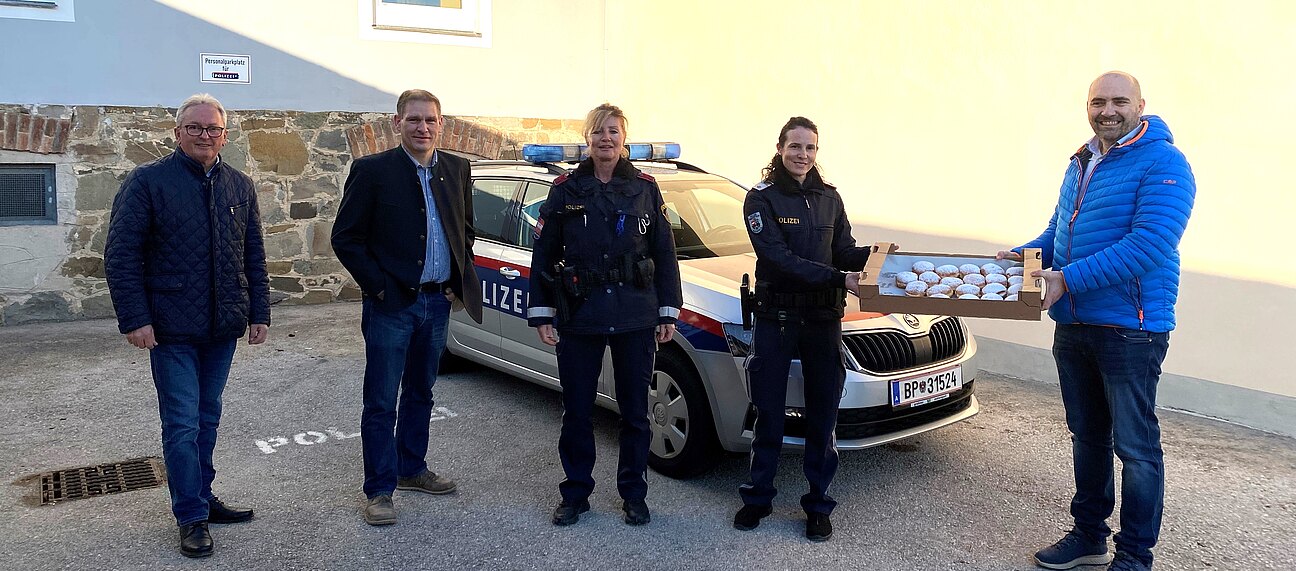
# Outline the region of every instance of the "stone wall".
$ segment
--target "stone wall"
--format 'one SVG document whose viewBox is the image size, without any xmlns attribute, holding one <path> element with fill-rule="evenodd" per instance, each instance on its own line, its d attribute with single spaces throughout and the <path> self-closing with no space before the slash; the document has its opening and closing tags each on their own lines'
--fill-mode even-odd
<svg viewBox="0 0 1296 571">
<path fill-rule="evenodd" d="M 104 275 L 103 252 L 112 201 L 126 175 L 135 167 L 174 150 L 174 108 L 0 105 L 0 163 L 55 164 L 60 217 L 57 226 L 0 226 L 0 325 L 113 316 Z M 305 304 L 358 299 L 359 291 L 331 251 L 330 234 L 348 168 L 354 158 L 391 148 L 399 142 L 388 113 L 257 111 L 231 111 L 227 123 L 231 133 L 221 159 L 251 176 L 257 188 L 274 303 Z M 475 158 L 517 158 L 524 142 L 581 142 L 580 121 L 530 118 L 448 117 L 440 146 Z"/>
</svg>

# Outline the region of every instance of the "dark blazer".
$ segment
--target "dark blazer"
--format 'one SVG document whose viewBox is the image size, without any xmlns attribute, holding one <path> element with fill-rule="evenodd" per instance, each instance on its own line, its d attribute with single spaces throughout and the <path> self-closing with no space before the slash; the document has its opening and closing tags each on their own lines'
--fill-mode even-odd
<svg viewBox="0 0 1296 571">
<path fill-rule="evenodd" d="M 337 257 L 350 273 L 366 296 L 372 297 L 378 306 L 390 309 L 407 308 L 416 298 L 425 260 L 427 219 L 425 202 L 415 166 L 405 150 L 398 147 L 358 159 L 352 163 L 332 233 L 332 245 Z M 469 161 L 446 152 L 439 151 L 431 182 L 435 202 L 453 256 L 450 287 L 475 321 L 482 322 L 481 286 L 475 268 L 472 249 L 475 239 Z"/>
<path fill-rule="evenodd" d="M 223 161 L 214 167 L 211 178 L 206 176 L 201 165 L 178 149 L 169 155 L 135 168 L 128 176 L 114 200 L 105 252 L 105 271 L 122 334 L 150 324 L 159 343 L 199 343 L 228 340 L 242 336 L 249 324 L 270 324 L 269 284 L 256 195 L 251 179 Z"/>
</svg>

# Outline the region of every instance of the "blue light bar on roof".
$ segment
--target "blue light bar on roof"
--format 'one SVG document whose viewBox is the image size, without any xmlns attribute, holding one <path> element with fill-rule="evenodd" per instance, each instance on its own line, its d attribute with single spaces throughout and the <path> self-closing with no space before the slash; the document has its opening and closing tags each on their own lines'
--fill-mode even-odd
<svg viewBox="0 0 1296 571">
<path fill-rule="evenodd" d="M 529 162 L 559 162 L 580 160 L 584 154 L 586 145 L 580 144 L 530 144 L 522 146 L 522 158 Z"/>
<path fill-rule="evenodd" d="M 677 159 L 680 155 L 680 145 L 676 143 L 664 142 L 659 142 L 655 143 L 631 143 L 627 145 L 629 152 L 629 158 L 632 160 L 656 160 Z"/>
<path fill-rule="evenodd" d="M 530 144 L 522 146 L 522 158 L 529 162 L 555 162 L 578 161 L 586 155 L 587 146 L 583 144 Z M 631 160 L 666 160 L 679 158 L 681 151 L 679 143 L 663 142 L 653 143 L 631 143 L 626 145 Z"/>
</svg>

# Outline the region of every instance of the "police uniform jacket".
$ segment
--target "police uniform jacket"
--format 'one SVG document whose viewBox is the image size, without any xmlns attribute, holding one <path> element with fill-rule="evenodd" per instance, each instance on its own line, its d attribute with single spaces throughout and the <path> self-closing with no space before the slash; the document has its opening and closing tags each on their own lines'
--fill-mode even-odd
<svg viewBox="0 0 1296 571">
<path fill-rule="evenodd" d="M 782 311 L 800 318 L 816 320 L 839 319 L 843 316 L 846 271 L 860 271 L 867 261 L 870 249 L 856 246 L 841 198 L 834 186 L 824 182 L 816 167 L 808 173 L 803 183 L 799 183 L 783 170 L 776 171 L 771 180 L 760 183 L 748 192 L 744 205 L 748 232 L 756 254 L 757 314 L 773 314 Z M 819 300 L 807 305 L 797 301 L 806 299 Z"/>
<path fill-rule="evenodd" d="M 574 300 L 569 320 L 556 323 L 560 330 L 586 334 L 623 332 L 676 323 L 682 304 L 682 291 L 671 226 L 665 214 L 665 206 L 657 181 L 622 158 L 615 167 L 611 180 L 605 184 L 595 176 L 592 158 L 582 161 L 574 171 L 558 177 L 539 213 L 530 278 L 529 326 L 535 327 L 555 322 L 558 290 L 552 283 L 545 283 L 544 275 L 555 277 L 555 263 L 578 269 L 582 277 L 597 276 L 580 285 L 585 298 Z M 640 267 L 649 259 L 654 267 L 650 278 L 640 288 L 633 275 L 623 275 L 627 259 Z"/>
</svg>

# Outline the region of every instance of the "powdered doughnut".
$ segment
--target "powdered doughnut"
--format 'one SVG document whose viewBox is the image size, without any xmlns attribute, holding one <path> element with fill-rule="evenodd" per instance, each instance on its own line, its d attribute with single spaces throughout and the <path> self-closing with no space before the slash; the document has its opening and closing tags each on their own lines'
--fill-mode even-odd
<svg viewBox="0 0 1296 571">
<path fill-rule="evenodd" d="M 965 276 L 971 274 L 981 274 L 980 267 L 975 264 L 968 263 L 958 266 L 959 273 Z"/>
<path fill-rule="evenodd" d="M 934 264 L 928 261 L 919 261 L 914 263 L 912 267 L 912 271 L 917 274 L 921 274 L 921 273 L 934 270 Z"/>
<path fill-rule="evenodd" d="M 1014 284 L 1007 287 L 1006 293 L 1009 295 L 1015 295 L 1019 294 L 1023 287 L 1021 284 Z"/>
<path fill-rule="evenodd" d="M 935 268 L 936 273 L 943 277 L 958 277 L 960 273 L 957 266 L 950 264 L 946 264 Z"/>
<path fill-rule="evenodd" d="M 963 280 L 958 277 L 945 277 L 941 279 L 940 284 L 955 288 L 959 286 L 964 284 Z"/>
<path fill-rule="evenodd" d="M 1007 286 L 999 283 L 987 283 L 982 289 L 983 299 L 985 294 L 991 294 L 1004 295 L 1007 290 Z"/>
<path fill-rule="evenodd" d="M 950 286 L 938 284 L 929 287 L 926 292 L 929 297 L 935 295 L 942 295 L 947 296 L 951 293 L 952 289 Z"/>
<path fill-rule="evenodd" d="M 998 264 L 992 263 L 988 263 L 981 266 L 980 270 L 983 275 L 1004 274 L 1004 268 Z"/>
<path fill-rule="evenodd" d="M 985 277 L 987 284 L 997 283 L 1000 284 L 1007 285 L 1008 281 L 1007 275 L 999 274 L 986 274 Z"/>
<path fill-rule="evenodd" d="M 972 294 L 964 294 L 958 296 L 958 299 L 980 299 L 979 296 Z"/>
<path fill-rule="evenodd" d="M 909 283 L 918 280 L 918 274 L 908 271 L 897 272 L 895 279 L 896 286 L 903 288 Z"/>
<path fill-rule="evenodd" d="M 932 271 L 922 272 L 918 277 L 918 280 L 925 283 L 930 286 L 939 283 L 941 279 L 939 275 Z"/>
<path fill-rule="evenodd" d="M 922 281 L 913 281 L 906 286 L 905 291 L 906 296 L 917 297 L 922 297 L 928 288 L 928 284 Z"/>
<path fill-rule="evenodd" d="M 944 294 L 931 294 L 926 297 L 932 298 L 947 299 L 951 298 L 949 297 L 951 296 Z"/>
<path fill-rule="evenodd" d="M 964 275 L 963 280 L 965 284 L 972 285 L 979 287 L 986 285 L 986 278 L 980 274 L 977 274 L 972 274 Z"/>
<path fill-rule="evenodd" d="M 1017 294 L 1011 294 L 1005 297 L 1006 302 L 1007 301 L 1018 301 L 1019 299 L 1019 295 Z"/>
<path fill-rule="evenodd" d="M 1011 277 L 1014 276 L 1024 276 L 1024 269 L 1021 265 L 1008 268 L 1005 272 L 1005 274 Z"/>
<path fill-rule="evenodd" d="M 971 295 L 975 297 L 980 295 L 980 288 L 974 285 L 969 284 L 965 284 L 955 288 L 955 293 L 961 297 L 964 295 Z"/>
<path fill-rule="evenodd" d="M 994 293 L 988 293 L 982 295 L 980 299 L 984 300 L 999 301 L 1004 299 L 1002 295 Z"/>
<path fill-rule="evenodd" d="M 1024 277 L 1019 275 L 1015 276 L 1008 276 L 1008 285 L 1021 285 L 1024 281 Z"/>
</svg>

